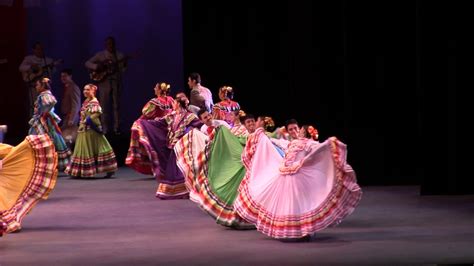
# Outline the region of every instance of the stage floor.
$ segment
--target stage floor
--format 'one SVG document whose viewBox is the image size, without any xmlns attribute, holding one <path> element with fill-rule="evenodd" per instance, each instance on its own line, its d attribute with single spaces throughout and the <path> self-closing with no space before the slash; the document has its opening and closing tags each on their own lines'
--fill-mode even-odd
<svg viewBox="0 0 474 266">
<path fill-rule="evenodd" d="M 287 243 L 272 239 L 254 230 L 238 231 L 219 226 L 190 200 L 160 200 L 154 197 L 156 182 L 151 178 L 121 167 L 115 179 L 73 180 L 66 176 L 60 176 L 56 187 L 47 201 L 40 202 L 24 220 L 21 233 L 9 234 L 0 239 L 0 265 L 95 265 L 99 264 L 122 265 L 196 265 L 257 265 L 328 264 L 342 263 L 353 264 L 434 264 L 474 263 L 474 196 L 419 196 L 419 188 L 414 186 L 392 187 L 363 187 L 364 194 L 361 203 L 353 214 L 336 227 L 320 231 L 311 242 Z"/>
</svg>

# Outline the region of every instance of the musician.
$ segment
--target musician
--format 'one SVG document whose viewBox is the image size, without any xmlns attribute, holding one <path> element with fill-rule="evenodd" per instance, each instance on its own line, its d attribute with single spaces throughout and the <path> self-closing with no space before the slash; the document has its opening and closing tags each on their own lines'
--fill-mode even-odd
<svg viewBox="0 0 474 266">
<path fill-rule="evenodd" d="M 32 48 L 33 54 L 25 57 L 19 67 L 19 71 L 22 73 L 23 79 L 26 83 L 28 89 L 29 99 L 30 115 L 32 115 L 34 107 L 34 103 L 38 95 L 36 91 L 35 86 L 36 81 L 44 77 L 48 77 L 50 79 L 53 72 L 55 72 L 55 66 L 59 64 L 61 60 L 55 61 L 51 58 L 46 56 L 42 45 L 40 42 L 36 42 Z"/>
<path fill-rule="evenodd" d="M 106 49 L 97 53 L 84 64 L 90 70 L 101 73 L 107 73 L 101 81 L 98 81 L 98 99 L 101 104 L 103 111 L 101 118 L 104 133 L 109 132 L 109 124 L 111 113 L 113 114 L 113 129 L 115 134 L 120 134 L 120 125 L 119 106 L 120 94 L 122 87 L 122 74 L 126 69 L 126 59 L 123 53 L 117 51 L 115 39 L 110 36 L 105 39 L 105 47 Z"/>
</svg>

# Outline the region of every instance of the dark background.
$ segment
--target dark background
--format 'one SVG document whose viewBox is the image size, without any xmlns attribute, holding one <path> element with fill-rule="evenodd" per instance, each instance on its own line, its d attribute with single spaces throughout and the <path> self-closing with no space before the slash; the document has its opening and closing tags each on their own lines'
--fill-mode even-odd
<svg viewBox="0 0 474 266">
<path fill-rule="evenodd" d="M 71 60 L 79 68 L 94 52 L 102 47 L 103 36 L 115 35 L 122 50 L 133 50 L 145 46 L 144 58 L 131 62 L 126 77 L 126 94 L 122 100 L 127 111 L 125 129 L 131 124 L 148 98 L 154 83 L 163 80 L 171 82 L 175 92 L 187 89 L 186 80 L 188 72 L 199 72 L 202 77 L 202 84 L 212 90 L 216 103 L 218 87 L 230 84 L 236 91 L 235 98 L 247 113 L 272 116 L 278 125 L 282 125 L 286 119 L 295 118 L 302 124 L 314 124 L 319 130 L 321 140 L 334 135 L 348 145 L 348 160 L 355 170 L 362 185 L 400 185 L 421 184 L 421 194 L 459 194 L 473 192 L 461 176 L 457 162 L 456 117 L 457 73 L 460 69 L 458 55 L 472 57 L 470 49 L 460 48 L 460 38 L 465 36 L 463 29 L 469 29 L 461 14 L 466 7 L 456 2 L 442 2 L 437 4 L 427 1 L 290 1 L 285 4 L 255 1 L 165 1 L 91 1 L 79 2 L 63 0 L 59 2 L 64 11 L 80 8 L 81 12 L 70 12 L 78 18 L 99 5 L 108 5 L 110 12 L 105 14 L 99 12 L 96 16 L 107 16 L 107 23 L 100 19 L 91 20 L 89 14 L 87 27 L 73 23 L 71 28 L 75 34 L 51 38 L 44 18 L 30 8 L 0 7 L 0 22 L 14 21 L 21 22 L 1 29 L 11 36 L 0 44 L 10 47 L 15 64 L 22 58 L 33 40 L 42 37 L 46 38 L 50 54 L 61 57 L 60 52 L 73 51 Z M 7 136 L 12 142 L 21 140 L 27 128 L 24 124 L 26 115 L 16 111 L 16 106 L 23 103 L 18 71 L 0 65 L 2 78 L 10 79 L 7 89 L 2 86 L 0 123 L 6 123 L 12 128 Z M 46 21 L 56 22 L 61 12 L 49 12 Z M 84 71 L 81 77 L 81 85 L 88 80 Z M 61 47 L 65 42 L 73 42 L 75 46 Z M 82 36 L 80 42 L 72 41 L 78 35 Z M 8 18 L 2 16 L 5 12 L 13 15 Z M 10 28 L 25 32 L 23 36 Z M 63 29 L 71 24 L 66 19 Z"/>
<path fill-rule="evenodd" d="M 12 108 L 1 107 L 0 123 L 7 123 L 10 128 L 7 138 L 12 142 L 20 142 L 27 132 L 28 126 L 25 122 L 28 118 L 26 102 L 26 90 L 23 85 L 18 68 L 24 56 L 31 53 L 32 45 L 38 41 L 43 44 L 46 55 L 55 59 L 62 58 L 64 62 L 53 75 L 52 91 L 59 101 L 62 95 L 62 85 L 59 78 L 61 68 L 73 68 L 73 78 L 81 89 L 90 81 L 88 71 L 83 64 L 97 52 L 105 49 L 105 37 L 110 36 L 116 37 L 117 49 L 126 55 L 134 56 L 128 63 L 128 67 L 123 79 L 124 87 L 121 99 L 122 113 L 121 111 L 122 131 L 127 132 L 136 118 L 140 115 L 143 105 L 154 96 L 154 87 L 157 82 L 165 81 L 172 84 L 172 93 L 183 90 L 182 2 L 172 0 L 159 0 L 155 1 L 145 0 L 96 0 L 54 0 L 26 1 L 13 0 L 14 7 L 0 6 L 0 20 L 2 31 L 14 31 L 5 42 L 9 46 L 5 55 L 9 57 L 9 64 L 0 67 L 7 68 L 8 73 L 5 77 L 11 83 L 4 100 L 16 107 Z M 4 113 L 4 110 L 15 110 L 15 118 L 9 113 Z M 4 49 L 0 49 L 0 58 L 4 57 Z M 8 14 L 11 18 L 3 17 L 2 14 Z"/>
</svg>

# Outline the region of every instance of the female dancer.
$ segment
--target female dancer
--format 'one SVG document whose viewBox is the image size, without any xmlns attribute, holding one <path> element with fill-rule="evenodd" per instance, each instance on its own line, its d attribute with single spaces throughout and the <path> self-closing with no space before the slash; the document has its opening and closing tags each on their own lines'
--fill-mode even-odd
<svg viewBox="0 0 474 266">
<path fill-rule="evenodd" d="M 146 141 L 142 128 L 142 121 L 158 119 L 172 112 L 174 103 L 174 99 L 168 95 L 170 89 L 170 85 L 163 82 L 161 83 L 157 83 L 154 89 L 156 97 L 152 99 L 143 107 L 141 116 L 133 124 L 131 128 L 131 137 L 130 144 L 125 164 L 143 174 L 152 174 L 151 162 L 141 158 L 148 157 L 147 152 L 139 142 L 142 141 Z"/>
<path fill-rule="evenodd" d="M 308 132 L 303 128 L 300 132 L 299 137 L 291 141 L 288 146 L 284 158 L 279 154 L 262 128 L 258 128 L 248 139 L 242 158 L 247 171 L 245 176 L 239 188 L 239 194 L 233 205 L 239 215 L 246 220 L 256 225 L 257 229 L 268 236 L 279 239 L 300 238 L 308 238 L 312 234 L 329 226 L 337 224 L 354 210 L 361 198 L 362 192 L 356 181 L 355 173 L 346 161 L 346 145 L 333 137 L 321 143 L 304 137 Z"/>
<path fill-rule="evenodd" d="M 222 120 L 226 121 L 229 125 L 233 126 L 234 121 L 234 117 L 230 117 L 232 113 L 240 110 L 240 105 L 236 102 L 232 100 L 234 92 L 232 87 L 224 86 L 219 89 L 219 97 L 221 100 L 220 102 L 214 105 L 212 113 L 213 113 L 213 118 L 218 120 Z"/>
<path fill-rule="evenodd" d="M 65 169 L 69 162 L 71 152 L 65 142 L 58 124 L 62 120 L 54 113 L 54 107 L 57 101 L 51 92 L 50 80 L 47 78 L 42 78 L 36 82 L 36 89 L 39 94 L 34 105 L 34 113 L 29 122 L 30 126 L 29 135 L 33 135 L 48 134 L 55 146 L 58 157 L 58 169 L 61 171 Z"/>
<path fill-rule="evenodd" d="M 241 118 L 246 116 L 246 113 L 242 110 L 237 111 L 231 112 L 229 118 L 234 121 L 232 125 L 231 131 L 234 135 L 239 136 L 247 136 L 248 134 L 248 132 L 244 125 L 241 122 Z"/>
<path fill-rule="evenodd" d="M 174 111 L 160 119 L 156 120 L 142 120 L 141 124 L 143 135 L 140 139 L 139 146 L 146 151 L 146 157 L 142 156 L 140 159 L 143 166 L 148 166 L 147 170 L 141 170 L 142 173 L 151 173 L 156 177 L 159 184 L 156 194 L 157 198 L 166 199 L 184 198 L 188 197 L 188 192 L 186 188 L 183 175 L 176 164 L 176 155 L 173 149 L 175 145 L 181 138 L 184 135 L 194 128 L 201 128 L 202 122 L 198 119 L 196 115 L 188 110 L 189 101 L 183 92 L 176 95 L 176 103 L 174 107 Z M 133 169 L 137 170 L 134 166 Z"/>
<path fill-rule="evenodd" d="M 72 156 L 71 161 L 65 172 L 73 177 L 84 177 L 89 178 L 99 173 L 107 173 L 106 177 L 111 177 L 117 169 L 117 162 L 112 148 L 102 132 L 100 117 L 102 110 L 98 101 L 95 96 L 97 91 L 97 86 L 92 84 L 87 84 L 84 88 L 83 92 L 86 99 L 82 106 L 80 114 L 80 122 L 74 152 Z"/>
</svg>

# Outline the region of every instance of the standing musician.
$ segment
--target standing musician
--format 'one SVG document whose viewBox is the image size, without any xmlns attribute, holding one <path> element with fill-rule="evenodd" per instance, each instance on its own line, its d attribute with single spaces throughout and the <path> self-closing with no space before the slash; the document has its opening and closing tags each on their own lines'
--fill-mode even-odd
<svg viewBox="0 0 474 266">
<path fill-rule="evenodd" d="M 111 113 L 113 113 L 113 130 L 115 134 L 120 134 L 120 118 L 119 114 L 120 106 L 120 94 L 123 85 L 122 80 L 122 74 L 126 68 L 128 57 L 125 57 L 122 52 L 117 51 L 114 37 L 109 36 L 105 40 L 105 45 L 106 49 L 97 53 L 84 64 L 91 72 L 91 78 L 98 86 L 98 99 L 102 107 L 103 113 L 101 116 L 101 120 L 103 128 L 103 132 L 106 133 L 109 131 L 109 125 Z"/>
<path fill-rule="evenodd" d="M 62 59 L 54 61 L 52 58 L 45 56 L 42 44 L 40 42 L 36 42 L 33 46 L 33 54 L 25 57 L 19 67 L 19 71 L 21 72 L 23 80 L 25 81 L 28 90 L 29 98 L 29 107 L 30 115 L 33 115 L 34 103 L 38 95 L 36 91 L 35 86 L 36 81 L 42 78 L 46 77 L 51 79 L 51 76 L 55 70 L 55 66 L 56 66 L 62 63 Z"/>
</svg>

